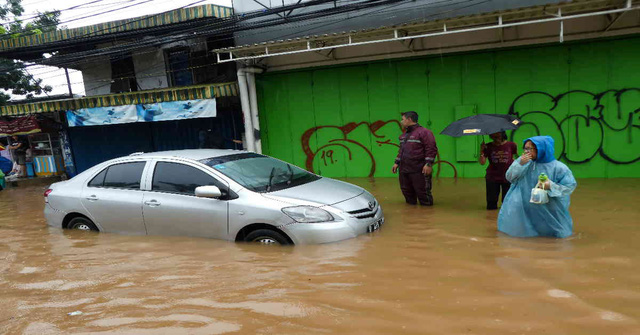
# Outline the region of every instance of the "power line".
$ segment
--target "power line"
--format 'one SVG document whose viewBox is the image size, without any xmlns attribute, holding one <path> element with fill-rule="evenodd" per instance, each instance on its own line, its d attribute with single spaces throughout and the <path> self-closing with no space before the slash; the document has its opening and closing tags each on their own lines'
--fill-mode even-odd
<svg viewBox="0 0 640 335">
<path fill-rule="evenodd" d="M 326 24 L 312 27 L 306 30 L 301 31 L 297 31 L 293 33 L 282 35 L 273 39 L 276 40 L 285 39 L 292 36 L 299 36 L 301 33 L 320 28 L 332 25 L 334 24 L 368 15 L 386 14 L 389 8 L 394 7 L 404 4 L 402 3 L 398 3 L 389 6 L 388 8 L 373 11 L 369 13 L 364 13 L 360 15 L 343 19 L 336 19 Z M 452 12 L 469 7 L 484 3 L 492 0 L 464 0 L 457 2 L 453 2 L 450 0 L 442 0 L 434 2 L 424 5 L 425 6 L 429 6 L 440 3 L 444 3 L 443 6 L 447 6 L 476 1 L 480 1 L 480 2 L 464 7 L 452 9 L 448 11 L 440 12 L 423 17 L 420 19 L 414 19 L 405 23 L 411 23 L 420 20 L 440 15 L 445 13 Z M 416 6 L 409 8 L 393 11 L 395 13 L 403 11 L 412 11 L 424 6 Z"/>
<path fill-rule="evenodd" d="M 335 20 L 325 25 L 331 24 L 337 21 L 342 21 L 352 19 L 366 15 L 377 15 L 384 14 L 383 12 L 387 11 L 388 13 L 390 7 L 394 7 L 398 4 L 390 6 L 388 8 L 384 8 L 373 12 L 379 14 L 373 14 L 370 12 L 364 13 L 360 15 L 353 17 L 345 19 L 340 18 Z M 139 55 L 141 54 L 157 52 L 157 50 L 150 50 L 152 51 L 130 53 L 133 55 Z M 467 0 L 465 1 L 461 1 L 453 4 L 457 4 L 467 2 L 471 2 L 475 0 Z M 253 35 L 255 34 L 245 34 L 243 35 L 236 35 L 237 37 L 241 37 Z M 445 12 L 439 12 L 429 16 L 429 17 L 437 15 L 444 13 Z M 295 27 L 307 26 L 312 24 L 302 24 Z M 194 43 L 186 46 L 204 44 L 202 43 Z M 280 30 L 288 29 L 289 30 L 293 27 L 285 27 Z M 415 8 L 409 8 L 402 10 L 415 10 Z M 207 57 L 207 55 L 203 56 L 195 57 L 196 58 L 200 58 Z M 453 11 L 458 10 L 463 8 L 457 8 L 449 11 Z M 427 5 L 433 6 L 436 3 L 432 3 Z M 310 28 L 315 29 L 319 27 L 317 26 Z M 441 3 L 445 1 L 441 1 L 437 3 Z M 62 61 L 59 65 L 63 65 Z M 56 75 L 55 78 L 60 75 Z M 423 5 L 419 7 L 424 7 Z M 71 63 L 70 61 L 66 63 Z M 394 11 L 397 12 L 399 11 Z M 129 50 L 124 50 L 127 51 Z"/>
<path fill-rule="evenodd" d="M 148 16 L 142 17 L 136 20 L 128 21 L 120 25 L 114 26 L 108 29 L 113 29 L 142 20 L 149 18 L 151 16 L 163 15 L 169 12 L 184 8 L 195 4 L 203 2 L 208 0 L 201 0 L 186 5 L 163 12 L 155 14 Z M 89 33 L 75 37 L 76 38 L 80 38 L 84 36 L 86 36 L 97 33 L 98 32 L 106 30 L 107 29 L 102 29 L 102 30 L 95 31 L 91 33 Z M 36 66 L 41 66 L 45 67 L 48 65 L 43 65 L 35 63 L 30 65 L 27 65 L 31 67 Z M 138 0 L 128 0 L 130 1 L 125 1 L 127 2 L 136 1 Z M 69 48 L 73 46 L 69 46 L 68 47 L 64 47 L 61 49 Z M 54 72 L 58 70 L 55 70 L 51 71 L 45 73 Z M 168 1 L 162 1 L 164 2 L 162 3 L 166 2 Z"/>
<path fill-rule="evenodd" d="M 200 3 L 207 1 L 208 0 L 199 0 L 186 5 L 185 5 L 163 12 L 156 14 L 146 15 L 141 17 L 137 19 L 123 19 L 124 23 L 106 28 L 101 29 L 81 35 L 76 36 L 72 38 L 67 39 L 67 41 L 75 39 L 80 39 L 84 37 L 88 37 L 94 35 L 98 35 L 98 33 L 109 30 L 113 30 L 133 23 L 148 19 L 151 17 L 156 16 L 163 15 L 169 12 L 180 9 Z M 105 12 L 101 12 L 96 14 L 83 17 L 76 18 L 72 20 L 61 22 L 57 24 L 45 25 L 42 27 L 49 26 L 56 26 L 73 21 L 81 20 L 87 18 L 98 16 L 106 13 L 115 11 L 120 10 L 126 8 L 126 7 L 121 7 L 123 8 L 119 8 Z M 127 7 L 130 7 L 156 0 L 148 0 L 141 3 L 131 5 Z M 130 0 L 127 2 L 135 1 L 139 1 L 137 0 Z M 0 35 L 0 37 L 8 35 L 7 34 L 3 35 Z"/>
<path fill-rule="evenodd" d="M 301 4 L 286 6 L 295 8 L 300 7 L 305 7 L 322 3 L 331 2 L 331 0 L 316 0 Z M 266 11 L 261 11 L 256 14 L 250 15 L 243 14 L 241 19 L 245 20 L 251 18 L 272 14 Z M 89 54 L 89 50 L 84 52 L 79 52 L 63 55 L 68 59 L 79 54 L 79 58 Z M 97 33 L 98 31 L 75 37 L 66 41 L 66 44 L 76 43 L 73 40 L 81 39 L 82 37 Z M 147 29 L 144 33 L 132 32 L 138 36 L 141 36 L 149 31 L 152 31 L 160 29 L 164 29 L 167 27 L 156 27 Z M 44 64 L 49 62 L 45 60 L 31 60 L 35 64 Z M 200 22 L 188 22 L 181 25 L 189 27 L 188 26 L 196 24 L 201 25 Z M 236 17 L 232 17 L 227 19 L 222 19 L 222 21 L 230 21 L 235 22 L 239 19 Z M 123 25 L 129 24 L 136 21 L 147 19 L 149 17 L 143 17 L 137 20 L 125 22 Z M 58 50 L 75 47 L 73 44 L 68 46 L 61 46 Z M 206 0 L 202 0 L 180 7 L 182 8 L 205 1 Z M 115 47 L 101 49 L 103 54 L 105 54 L 104 50 L 109 49 L 120 48 L 123 46 L 113 46 Z M 176 35 L 176 32 L 170 32 L 163 37 Z M 125 44 L 130 46 L 138 44 L 137 42 Z M 183 30 L 178 33 L 187 33 L 189 30 Z M 148 41 L 144 46 L 145 47 L 151 45 Z M 75 61 L 67 62 L 65 63 L 70 64 L 75 63 Z M 274 12 L 278 10 L 283 11 L 280 9 L 273 9 Z M 66 62 L 58 62 L 58 64 L 63 64 Z M 112 27 L 107 29 L 112 29 L 116 27 Z M 96 53 L 99 57 L 101 54 Z M 161 13 L 156 15 L 162 15 Z M 221 19 L 215 18 L 217 20 Z"/>
<path fill-rule="evenodd" d="M 369 12 L 360 15 L 345 19 L 338 19 L 334 21 L 342 21 L 359 17 L 366 15 L 371 15 L 373 14 Z M 389 8 L 384 8 L 376 11 L 373 13 L 377 12 L 380 14 L 381 12 L 386 11 L 390 8 L 399 5 L 397 2 L 396 4 L 392 4 Z M 446 12 L 444 12 L 439 12 L 426 17 L 430 17 L 434 16 L 439 15 Z M 475 0 L 467 0 L 465 1 L 461 1 L 455 4 L 471 2 Z M 467 6 L 468 7 L 464 7 L 453 9 L 447 12 L 449 12 L 458 10 L 469 7 Z M 476 5 L 482 3 L 487 1 L 483 1 L 471 5 Z M 282 29 L 289 29 L 293 28 L 289 26 Z M 408 10 L 415 10 L 415 8 L 408 8 L 410 9 L 405 9 Z M 201 43 L 193 43 L 192 45 L 203 44 Z M 315 29 L 318 28 L 317 25 L 316 27 L 312 27 L 311 29 Z M 239 35 L 242 36 L 253 35 L 251 34 L 248 34 L 244 35 Z M 154 51 L 147 51 L 150 52 L 157 52 L 157 50 L 152 50 Z M 166 71 L 162 74 L 167 73 L 171 71 Z M 327 24 L 327 25 L 335 23 L 336 22 L 334 22 Z M 301 26 L 306 26 L 304 25 L 298 25 L 298 27 Z M 137 54 L 143 54 L 141 53 L 134 53 Z M 206 57 L 206 55 L 204 56 L 200 56 L 202 57 Z M 372 15 L 376 15 L 378 14 L 374 14 Z M 125 50 L 123 51 L 127 51 L 129 50 Z M 305 24 L 308 25 L 310 24 Z M 199 58 L 201 57 L 196 57 Z M 59 63 L 62 64 L 64 63 Z"/>
<path fill-rule="evenodd" d="M 56 10 L 57 12 L 61 12 L 63 11 L 76 9 L 85 5 L 86 4 L 91 4 L 104 1 L 106 0 L 94 0 L 87 3 L 73 6 L 65 9 L 60 10 Z M 41 16 L 42 15 L 35 15 L 30 17 L 26 18 L 17 19 L 13 21 L 8 21 L 0 23 L 4 25 L 8 24 L 19 23 L 24 20 L 27 20 L 37 18 Z"/>
<path fill-rule="evenodd" d="M 50 1 L 51 0 L 38 0 L 40 1 L 30 2 L 22 3 L 21 5 L 23 6 L 28 5 L 32 5 L 45 2 Z"/>
<path fill-rule="evenodd" d="M 166 72 L 159 73 L 155 73 L 155 75 L 149 75 L 152 76 L 158 76 L 159 74 L 163 74 L 168 73 L 173 71 L 164 71 Z M 198 68 L 206 66 L 210 66 L 212 64 L 208 64 L 203 66 L 192 67 L 192 69 L 194 68 Z M 200 56 L 202 57 L 206 57 L 206 55 L 204 56 Z M 150 52 L 154 52 L 156 51 L 152 51 Z M 59 85 L 62 86 L 64 85 Z M 200 44 L 199 42 L 198 44 Z"/>
<path fill-rule="evenodd" d="M 95 89 L 110 85 L 112 80 L 118 80 L 136 78 L 149 78 L 163 76 L 169 73 L 196 69 L 216 65 L 215 64 L 207 64 L 199 66 L 188 67 L 188 68 L 177 70 L 170 70 L 152 73 L 130 77 L 115 78 L 102 80 L 88 81 L 84 82 L 100 82 L 109 81 L 104 85 L 91 88 Z M 360 15 L 344 19 L 338 19 L 333 21 L 342 21 L 357 18 L 366 15 L 379 15 L 389 11 L 390 8 L 401 5 L 397 3 L 384 8 L 371 12 L 364 13 Z M 423 21 L 426 17 L 431 17 L 447 13 L 456 11 L 487 2 L 488 0 L 480 1 L 473 4 L 458 8 L 456 8 L 446 11 L 436 13 L 422 18 Z M 456 4 L 472 2 L 475 0 L 467 0 L 465 1 L 461 1 Z M 314 26 L 309 29 L 315 29 L 319 28 L 318 26 Z M 286 27 L 280 30 L 291 29 L 291 27 Z M 333 22 L 328 24 L 320 26 L 321 27 L 335 23 Z M 55 85 L 57 87 L 65 86 L 67 85 Z M 415 8 L 404 9 L 407 10 L 414 10 Z M 203 44 L 201 43 L 194 43 L 189 45 L 199 44 Z M 206 55 L 198 57 L 196 58 L 206 57 Z M 415 19 L 410 21 L 415 21 L 420 19 Z M 158 52 L 156 50 L 149 52 Z M 81 83 L 72 83 L 76 85 Z M 298 25 L 302 27 L 306 25 Z M 290 35 L 283 35 L 283 37 Z M 252 33 L 247 35 L 253 35 Z"/>
<path fill-rule="evenodd" d="M 132 45 L 136 46 L 136 43 L 131 43 L 126 46 L 128 46 Z M 253 35 L 251 34 L 246 34 L 242 35 L 238 35 L 240 36 L 244 36 Z M 371 13 L 366 13 L 362 15 L 368 15 Z M 75 61 L 70 61 L 72 62 L 66 62 L 68 63 L 72 63 Z M 252 27 L 248 27 L 249 29 L 254 28 Z M 468 3 L 471 0 L 467 0 Z M 414 10 L 412 9 L 414 8 L 410 9 L 408 10 Z M 338 19 L 341 20 L 345 20 L 343 19 Z M 128 50 L 123 50 L 126 51 L 130 51 Z M 226 38 L 224 39 L 228 39 L 230 38 Z M 135 53 L 133 54 L 137 54 L 139 53 Z M 63 62 L 59 63 L 62 64 L 62 63 Z M 238 36 L 237 34 L 236 36 Z M 151 52 L 153 52 L 152 50 Z M 146 45 L 145 46 L 146 48 Z"/>
<path fill-rule="evenodd" d="M 245 26 L 238 26 L 234 24 L 226 24 L 225 20 L 203 25 L 195 29 L 189 28 L 185 30 L 170 33 L 166 35 L 154 38 L 144 42 L 134 42 L 130 43 L 97 50 L 93 50 L 63 55 L 69 63 L 77 59 L 96 56 L 111 55 L 132 50 L 156 45 L 169 43 L 188 38 L 192 38 L 201 35 L 214 34 L 218 35 L 229 34 L 237 31 L 253 29 L 300 21 L 323 16 L 347 12 L 385 4 L 409 0 L 373 0 L 368 2 L 350 5 L 346 5 L 335 8 L 324 9 L 307 13 L 302 13 L 295 16 L 287 17 L 286 21 L 276 18 L 269 19 L 262 21 L 249 24 Z M 257 15 L 247 16 L 232 19 L 230 23 L 236 23 L 250 19 L 255 17 L 264 16 L 265 14 L 258 12 Z M 294 5 L 290 6 L 281 7 L 266 15 L 270 15 L 276 12 L 286 11 L 293 8 L 304 7 L 308 5 Z M 49 60 L 44 60 L 37 63 L 44 64 L 56 62 Z M 312 1 L 312 5 L 327 2 L 326 0 L 316 2 Z M 191 36 L 175 36 L 181 33 L 187 33 Z M 213 30 L 208 28 L 219 26 Z"/>
<path fill-rule="evenodd" d="M 97 16 L 117 11 L 129 8 L 150 2 L 156 0 L 144 0 L 144 1 L 137 3 L 117 8 L 109 10 L 94 14 L 84 16 L 64 21 L 54 24 L 43 25 L 38 28 L 56 27 L 63 24 Z M 12 32 L 0 35 L 0 39 L 5 39 L 2 37 L 11 36 L 17 33 L 28 32 L 27 28 L 21 30 Z M 137 0 L 131 0 L 128 2 L 139 1 Z M 198 2 L 206 1 L 207 0 L 202 0 Z"/>
<path fill-rule="evenodd" d="M 116 7 L 121 4 L 136 1 L 134 0 L 127 0 L 125 1 L 117 2 L 113 3 L 100 5 L 96 5 L 95 7 L 107 7 L 102 9 L 90 11 L 68 17 L 65 18 L 65 20 L 78 18 L 79 17 L 83 15 L 91 14 L 95 13 L 99 13 L 100 16 L 100 11 L 103 10 L 108 9 Z M 164 3 L 172 1 L 176 1 L 174 0 L 166 0 L 159 2 L 160 3 Z M 154 5 L 158 4 L 159 3 L 157 1 Z M 64 28 L 67 29 L 75 29 L 73 28 Z"/>
<path fill-rule="evenodd" d="M 380 13 L 384 11 L 388 11 L 389 8 L 397 6 L 403 3 L 397 3 L 392 5 L 387 8 L 383 8 L 379 10 L 372 12 L 365 13 L 358 16 L 345 19 L 338 19 L 331 23 L 332 24 L 336 22 L 341 22 L 352 19 L 362 16 L 367 15 L 379 15 L 374 13 Z M 158 52 L 155 50 L 139 53 L 133 53 L 130 55 L 139 55 L 147 53 L 151 53 Z M 188 44 L 188 46 L 195 45 L 205 44 L 207 42 L 196 43 Z M 208 57 L 206 54 L 205 56 L 201 56 L 192 58 L 190 58 L 191 60 L 196 59 Z M 249 36 L 257 34 L 256 33 L 252 34 L 239 35 L 238 37 L 242 37 Z M 288 27 L 281 30 L 287 29 L 291 29 Z M 318 27 L 313 27 L 310 29 L 314 29 Z M 198 66 L 193 69 L 201 67 Z M 135 78 L 133 77 L 127 77 L 130 78 Z M 444 2 L 443 0 L 439 2 Z M 58 76 L 53 76 L 54 78 Z M 466 0 L 469 1 L 471 0 Z M 299 25 L 302 26 L 304 25 Z M 125 78 L 120 78 L 123 79 Z"/>
</svg>

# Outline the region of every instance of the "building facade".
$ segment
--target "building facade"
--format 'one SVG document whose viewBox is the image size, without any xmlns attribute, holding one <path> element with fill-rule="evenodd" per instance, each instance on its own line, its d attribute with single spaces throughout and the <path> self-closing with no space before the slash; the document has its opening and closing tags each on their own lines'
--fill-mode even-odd
<svg viewBox="0 0 640 335">
<path fill-rule="evenodd" d="M 316 22 L 312 29 L 320 34 L 306 35 L 304 29 L 296 36 L 217 50 L 221 58 L 266 69 L 257 79 L 262 149 L 266 153 L 329 177 L 389 177 L 398 146 L 400 112 L 413 110 L 420 114 L 420 123 L 435 132 L 440 154 L 434 173 L 446 177 L 483 177 L 485 168 L 477 163 L 482 137 L 454 138 L 438 134 L 450 123 L 460 118 L 480 113 L 514 114 L 524 121 L 519 129 L 508 134 L 520 146 L 524 138 L 537 135 L 551 135 L 556 141 L 556 155 L 571 168 L 578 177 L 640 177 L 640 63 L 636 60 L 640 47 L 640 6 L 630 1 L 584 1 L 565 3 L 548 1 L 490 2 L 491 6 L 473 11 L 459 4 L 460 16 L 449 6 L 444 14 L 430 1 L 413 2 L 413 14 L 424 18 L 419 22 L 398 22 L 382 27 L 376 25 L 376 14 L 368 13 L 369 28 L 363 30 L 361 21 L 353 31 L 348 28 L 348 19 L 336 20 L 340 30 L 331 30 L 331 15 L 324 16 L 325 26 Z M 392 9 L 384 9 L 384 15 L 396 18 Z"/>
<path fill-rule="evenodd" d="M 240 149 L 243 130 L 242 115 L 238 94 L 235 64 L 218 64 L 210 49 L 233 45 L 233 39 L 222 36 L 193 35 L 193 32 L 212 24 L 220 24 L 232 16 L 232 8 L 206 5 L 180 9 L 153 15 L 0 41 L 0 57 L 18 59 L 82 71 L 86 97 L 17 104 L 1 107 L 2 116 L 13 118 L 32 116 L 54 119 L 59 123 L 59 134 L 53 134 L 62 141 L 57 154 L 63 157 L 71 176 L 105 160 L 138 152 L 193 148 L 212 145 L 210 138 L 221 139 L 214 144 L 219 147 Z M 44 53 L 54 54 L 50 58 L 42 59 Z"/>
</svg>

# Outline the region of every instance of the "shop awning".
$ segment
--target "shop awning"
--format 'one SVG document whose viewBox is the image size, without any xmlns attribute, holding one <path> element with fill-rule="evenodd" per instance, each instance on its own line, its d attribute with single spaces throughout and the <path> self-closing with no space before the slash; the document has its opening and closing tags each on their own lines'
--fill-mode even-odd
<svg viewBox="0 0 640 335">
<path fill-rule="evenodd" d="M 163 102 L 177 101 L 199 99 L 206 99 L 236 96 L 238 95 L 238 87 L 236 82 L 210 85 L 191 86 L 175 88 L 171 88 L 116 94 L 96 96 L 74 99 L 55 100 L 42 102 L 14 105 L 0 106 L 0 116 L 15 116 L 49 112 L 75 110 L 86 108 L 141 104 Z"/>
<path fill-rule="evenodd" d="M 129 31 L 156 27 L 211 17 L 222 18 L 230 17 L 233 13 L 233 8 L 218 6 L 209 4 L 200 6 L 179 9 L 159 14 L 109 22 L 69 29 L 64 29 L 38 34 L 16 38 L 0 40 L 0 51 L 36 46 L 67 40 L 93 37 L 98 36 L 125 32 Z"/>
</svg>

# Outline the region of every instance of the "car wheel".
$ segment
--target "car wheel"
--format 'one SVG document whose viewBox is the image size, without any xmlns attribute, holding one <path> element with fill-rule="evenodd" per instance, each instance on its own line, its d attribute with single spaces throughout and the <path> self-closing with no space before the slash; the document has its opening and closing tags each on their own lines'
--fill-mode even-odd
<svg viewBox="0 0 640 335">
<path fill-rule="evenodd" d="M 95 225 L 90 219 L 83 217 L 76 217 L 69 222 L 68 227 L 70 229 L 78 230 L 93 231 L 99 231 L 97 227 Z"/>
<path fill-rule="evenodd" d="M 287 245 L 291 243 L 281 234 L 275 231 L 268 229 L 258 229 L 246 235 L 244 241 L 247 242 L 265 244 L 274 244 Z"/>
</svg>

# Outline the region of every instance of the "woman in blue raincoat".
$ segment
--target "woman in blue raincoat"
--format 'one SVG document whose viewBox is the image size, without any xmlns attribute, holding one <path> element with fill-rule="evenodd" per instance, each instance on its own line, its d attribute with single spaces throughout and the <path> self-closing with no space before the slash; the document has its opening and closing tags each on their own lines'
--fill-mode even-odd
<svg viewBox="0 0 640 335">
<path fill-rule="evenodd" d="M 498 217 L 498 230 L 512 236 L 521 237 L 548 236 L 562 238 L 572 235 L 573 222 L 569 212 L 570 194 L 575 190 L 577 183 L 572 173 L 568 167 L 554 157 L 554 140 L 549 136 L 537 136 L 529 138 L 524 141 L 524 154 L 511 165 L 506 174 L 506 178 L 512 185 L 504 201 Z M 545 204 L 538 204 L 530 203 L 532 189 L 536 186 L 542 173 L 546 174 L 548 180 L 542 184 L 549 197 L 549 202 Z"/>
</svg>

